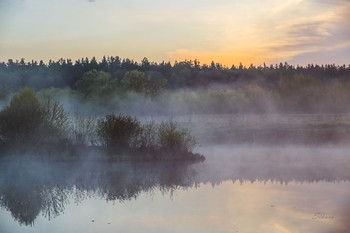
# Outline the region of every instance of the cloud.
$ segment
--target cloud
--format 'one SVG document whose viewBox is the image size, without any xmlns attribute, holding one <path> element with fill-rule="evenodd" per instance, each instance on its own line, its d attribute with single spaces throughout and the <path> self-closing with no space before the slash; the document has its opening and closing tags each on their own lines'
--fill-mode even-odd
<svg viewBox="0 0 350 233">
<path fill-rule="evenodd" d="M 293 12 L 296 8 L 300 9 L 301 17 L 291 17 L 289 8 L 284 8 L 278 11 L 278 20 L 269 19 L 262 22 L 266 24 L 270 23 L 269 26 L 263 26 L 264 33 L 270 32 L 270 41 L 265 44 L 267 49 L 265 53 L 271 53 L 280 54 L 286 57 L 286 60 L 294 60 L 301 57 L 310 57 L 310 54 L 333 54 L 332 51 L 341 53 L 340 47 L 347 49 L 350 42 L 350 31 L 347 29 L 350 28 L 349 18 L 350 12 L 350 1 L 324 1 L 316 0 L 314 1 L 301 1 L 295 6 Z M 337 63 L 337 58 L 333 55 L 331 60 L 327 61 Z M 280 15 L 289 15 L 284 18 Z M 340 62 L 344 62 L 343 57 Z"/>
<path fill-rule="evenodd" d="M 329 29 L 329 21 L 308 21 L 310 22 L 295 23 L 287 25 L 279 26 L 278 29 L 284 31 L 284 35 L 277 40 L 275 45 L 271 45 L 268 50 L 275 51 L 307 51 L 317 49 L 322 42 L 327 42 L 332 35 Z"/>
<path fill-rule="evenodd" d="M 288 35 L 294 38 L 306 37 L 311 38 L 322 38 L 326 36 L 330 36 L 330 34 L 326 29 L 327 23 L 329 22 L 325 21 L 310 21 L 312 22 L 299 23 L 293 24 L 289 26 L 288 31 Z"/>
</svg>

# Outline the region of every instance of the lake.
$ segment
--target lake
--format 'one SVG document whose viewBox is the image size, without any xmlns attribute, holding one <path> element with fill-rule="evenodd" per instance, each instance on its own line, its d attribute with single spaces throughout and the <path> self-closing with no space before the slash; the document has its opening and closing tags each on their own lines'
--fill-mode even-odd
<svg viewBox="0 0 350 233">
<path fill-rule="evenodd" d="M 196 151 L 205 155 L 207 160 L 199 163 L 173 162 L 121 162 L 117 163 L 97 162 L 83 160 L 72 163 L 41 161 L 37 158 L 33 159 L 25 158 L 15 161 L 8 160 L 1 163 L 0 194 L 0 232 L 6 233 L 19 232 L 178 232 L 298 232 L 302 233 L 313 232 L 350 232 L 350 165 L 349 146 L 345 145 L 282 145 L 278 146 L 241 144 L 215 144 L 199 147 Z"/>
</svg>

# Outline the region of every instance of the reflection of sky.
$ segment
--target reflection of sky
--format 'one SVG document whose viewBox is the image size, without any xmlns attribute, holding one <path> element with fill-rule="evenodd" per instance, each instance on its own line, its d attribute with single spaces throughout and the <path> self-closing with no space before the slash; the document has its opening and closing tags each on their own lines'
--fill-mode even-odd
<svg viewBox="0 0 350 233">
<path fill-rule="evenodd" d="M 153 196 L 145 192 L 135 200 L 125 202 L 107 203 L 103 200 L 95 199 L 88 199 L 76 206 L 73 201 L 66 207 L 65 214 L 50 221 L 40 216 L 36 221 L 34 227 L 19 227 L 4 210 L 0 211 L 2 232 L 238 232 L 242 233 L 247 232 L 288 232 L 299 233 L 316 232 L 320 233 L 327 232 L 347 232 L 350 215 L 343 215 L 348 207 L 350 192 L 350 182 L 327 183 L 323 182 L 304 184 L 291 183 L 284 185 L 268 182 L 264 184 L 259 182 L 238 184 L 239 182 L 226 181 L 214 188 L 209 184 L 203 184 L 197 189 L 193 188 L 186 190 L 177 190 L 171 199 L 168 194 L 163 194 L 159 191 L 154 191 Z M 316 212 L 325 214 L 334 219 L 313 219 Z"/>
<path fill-rule="evenodd" d="M 133 58 L 139 61 L 145 56 L 154 61 L 171 60 L 198 59 L 206 64 L 213 60 L 229 65 L 240 62 L 260 64 L 264 61 L 268 63 L 283 61 L 304 64 L 309 62 L 322 63 L 349 63 L 350 39 L 349 22 L 350 2 L 346 0 L 291 0 L 283 1 L 273 0 L 261 1 L 257 0 L 237 1 L 221 0 L 217 1 L 201 0 L 183 0 L 175 1 L 153 0 L 146 1 L 136 0 L 49 0 L 1 0 L 0 5 L 0 60 L 25 58 L 30 59 L 54 59 L 69 57 L 75 59 L 95 56 L 99 59 L 104 55 L 116 55 Z"/>
</svg>

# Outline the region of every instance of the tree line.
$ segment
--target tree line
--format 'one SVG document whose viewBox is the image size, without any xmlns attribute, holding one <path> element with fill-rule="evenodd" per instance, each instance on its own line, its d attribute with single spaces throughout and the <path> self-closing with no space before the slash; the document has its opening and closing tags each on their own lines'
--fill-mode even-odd
<svg viewBox="0 0 350 233">
<path fill-rule="evenodd" d="M 320 65 L 295 66 L 284 63 L 273 65 L 252 66 L 246 67 L 241 64 L 237 66 L 227 67 L 214 62 L 209 65 L 202 65 L 196 60 L 171 63 L 167 62 L 156 63 L 144 58 L 141 63 L 128 59 L 122 59 L 118 57 L 105 57 L 100 61 L 86 58 L 77 60 L 73 63 L 70 59 L 62 59 L 48 63 L 32 61 L 27 63 L 24 59 L 17 61 L 0 62 L 0 104 L 8 102 L 15 92 L 20 88 L 31 87 L 40 97 L 51 96 L 59 100 L 70 99 L 70 104 L 77 108 L 100 114 L 112 111 L 122 112 L 132 114 L 179 114 L 224 113 L 264 113 L 268 112 L 287 113 L 342 113 L 350 111 L 348 104 L 350 100 L 350 66 Z"/>
<path fill-rule="evenodd" d="M 230 84 L 240 82 L 249 82 L 258 81 L 268 88 L 272 88 L 277 85 L 282 77 L 291 77 L 295 75 L 309 75 L 323 81 L 346 80 L 350 80 L 350 66 L 329 64 L 324 65 L 310 64 L 306 66 L 294 66 L 287 63 L 282 63 L 273 65 L 245 66 L 241 64 L 228 67 L 221 65 L 223 64 L 213 62 L 209 65 L 205 64 L 201 65 L 199 61 L 195 60 L 176 62 L 172 64 L 169 62 L 151 62 L 145 57 L 140 63 L 130 59 L 122 59 L 118 56 L 104 57 L 98 62 L 94 56 L 92 59 L 86 58 L 79 59 L 74 62 L 70 59 L 60 59 L 56 61 L 50 60 L 48 63 L 33 61 L 28 62 L 23 59 L 14 61 L 10 59 L 6 62 L 0 62 L 0 86 L 10 88 L 16 90 L 22 87 L 29 86 L 36 90 L 44 88 L 54 87 L 58 88 L 69 87 L 73 89 L 77 88 L 76 83 L 80 80 L 86 72 L 93 70 L 107 72 L 110 76 L 111 80 L 122 80 L 127 72 L 136 70 L 144 73 L 154 80 L 166 80 L 168 89 L 185 88 L 206 87 L 214 83 Z"/>
</svg>

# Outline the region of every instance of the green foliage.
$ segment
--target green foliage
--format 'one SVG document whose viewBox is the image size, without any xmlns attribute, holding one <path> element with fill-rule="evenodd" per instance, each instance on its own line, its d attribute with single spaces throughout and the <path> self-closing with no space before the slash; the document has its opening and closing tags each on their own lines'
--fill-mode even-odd
<svg viewBox="0 0 350 233">
<path fill-rule="evenodd" d="M 33 90 L 29 88 L 19 89 L 12 99 L 9 106 L 5 107 L 0 113 L 0 135 L 3 142 L 7 144 L 16 146 L 20 145 L 24 146 L 29 145 L 35 146 L 36 143 L 51 142 L 57 141 L 63 138 L 66 132 L 67 116 L 62 105 L 58 102 L 48 97 L 42 104 Z"/>
<path fill-rule="evenodd" d="M 145 103 L 150 103 L 149 98 L 161 100 L 165 89 L 170 90 L 182 88 L 195 92 L 179 98 L 185 101 L 187 97 L 193 101 L 183 107 L 190 112 L 227 112 L 231 113 L 242 112 L 263 112 L 267 102 L 275 104 L 270 110 L 282 112 L 302 112 L 306 113 L 319 112 L 349 112 L 348 103 L 350 99 L 348 88 L 334 87 L 334 83 L 346 84 L 350 76 L 350 65 L 319 65 L 295 66 L 285 63 L 246 67 L 241 64 L 227 67 L 214 62 L 202 65 L 197 61 L 187 60 L 173 63 L 167 62 L 158 63 L 149 61 L 146 57 L 140 64 L 130 59 L 122 59 L 118 57 L 104 57 L 100 63 L 95 58 L 91 59 L 86 58 L 75 61 L 62 59 L 51 61 L 47 64 L 41 61 L 24 62 L 24 58 L 14 62 L 11 58 L 7 63 L 0 63 L 0 86 L 15 90 L 20 86 L 29 85 L 35 90 L 67 87 L 74 91 L 65 92 L 71 97 L 82 96 L 84 103 L 88 97 L 90 107 L 95 105 L 110 111 L 111 108 L 125 111 L 124 105 L 129 106 L 134 100 L 129 101 L 130 92 L 134 92 L 143 97 L 147 97 Z M 6 90 L 0 90 L 0 100 L 6 101 Z M 210 102 L 201 102 L 201 95 Z M 210 94 L 214 99 L 207 98 Z M 214 93 L 204 93 L 208 90 Z M 224 90 L 229 93 L 220 93 Z"/>
<path fill-rule="evenodd" d="M 154 151 L 158 148 L 157 137 L 157 131 L 158 127 L 156 123 L 154 121 L 150 121 L 145 123 L 141 125 L 141 129 L 137 137 L 135 137 L 133 142 L 133 146 L 141 151 L 156 152 Z"/>
<path fill-rule="evenodd" d="M 115 91 L 118 84 L 116 80 L 111 80 L 110 75 L 107 73 L 102 71 L 92 70 L 85 73 L 84 74 L 81 80 L 77 81 L 76 84 L 77 90 L 83 94 L 85 96 L 90 96 L 95 95 L 102 96 L 106 95 L 111 94 Z"/>
<path fill-rule="evenodd" d="M 17 94 L 15 94 L 11 101 L 9 106 L 5 107 L 0 113 L 0 133 L 2 140 L 6 143 L 16 143 L 33 142 L 37 140 L 36 133 L 38 133 L 39 126 L 43 123 L 44 119 L 44 115 L 42 109 L 41 104 L 38 98 L 33 90 L 29 88 L 24 88 L 19 90 Z"/>
<path fill-rule="evenodd" d="M 193 137 L 187 129 L 179 129 L 177 125 L 172 121 L 166 122 L 164 121 L 159 125 L 158 130 L 158 139 L 159 147 L 160 149 L 173 155 L 178 153 L 179 152 L 183 152 L 187 153 L 192 151 L 197 144 L 195 137 Z"/>
<path fill-rule="evenodd" d="M 161 79 L 153 78 L 151 77 L 153 76 L 146 76 L 146 74 L 142 72 L 135 70 L 134 71 L 130 71 L 126 72 L 122 80 L 121 79 L 121 84 L 124 90 L 129 91 L 131 91 L 142 95 L 150 97 L 158 95 L 163 90 L 167 83 L 167 80 L 160 78 Z"/>
<path fill-rule="evenodd" d="M 116 116 L 115 114 L 108 114 L 102 119 L 98 120 L 97 125 L 97 134 L 104 145 L 109 149 L 114 150 L 118 150 L 129 149 L 132 142 L 139 135 L 141 128 L 140 122 L 135 118 L 130 117 L 132 116 L 127 116 L 120 114 Z"/>
<path fill-rule="evenodd" d="M 147 77 L 145 73 L 135 70 L 134 71 L 130 71 L 125 74 L 123 79 L 121 81 L 121 85 L 127 90 L 142 94 L 146 94 L 150 85 L 150 77 Z"/>
<path fill-rule="evenodd" d="M 16 90 L 19 86 L 28 85 L 39 91 L 39 96 L 44 92 L 50 92 L 52 96 L 59 100 L 73 99 L 84 105 L 90 112 L 108 112 L 112 109 L 133 114 L 155 111 L 182 113 L 219 113 L 278 112 L 282 113 L 297 112 L 309 113 L 350 112 L 348 104 L 350 97 L 347 85 L 350 76 L 350 66 L 322 65 L 293 66 L 286 63 L 258 66 L 251 65 L 247 68 L 243 65 L 228 67 L 215 63 L 199 65 L 198 61 L 187 60 L 173 63 L 167 62 L 158 63 L 152 62 L 146 58 L 139 63 L 129 59 L 122 59 L 118 57 L 104 57 L 102 62 L 86 58 L 73 62 L 69 59 L 65 60 L 52 61 L 48 64 L 35 62 L 28 63 L 22 59 L 16 62 L 10 59 L 7 63 L 0 63 L 0 86 L 5 87 L 0 89 L 0 102 L 7 102 L 10 95 L 7 90 L 11 89 Z M 56 89 L 64 87 L 68 89 Z"/>
<path fill-rule="evenodd" d="M 197 143 L 194 137 L 185 129 L 181 129 L 172 121 L 162 123 L 158 125 L 153 121 L 141 124 L 139 120 L 130 116 L 119 114 L 120 115 L 108 114 L 103 118 L 98 120 L 94 117 L 87 117 L 76 113 L 70 125 L 69 124 L 67 115 L 64 110 L 63 105 L 50 97 L 46 97 L 41 103 L 33 90 L 29 88 L 19 89 L 12 99 L 9 106 L 5 107 L 0 113 L 0 137 L 1 143 L 11 147 L 8 148 L 19 148 L 27 150 L 31 150 L 39 145 L 46 148 L 50 151 L 55 150 L 59 147 L 65 147 L 59 149 L 72 149 L 74 152 L 75 145 L 82 146 L 86 146 L 102 144 L 111 152 L 115 153 L 126 152 L 131 153 L 135 152 L 156 155 L 188 155 Z M 71 142 L 67 139 L 70 134 Z"/>
<path fill-rule="evenodd" d="M 0 141 L 11 149 L 19 147 L 27 150 L 31 150 L 39 145 L 48 149 L 48 151 L 56 150 L 60 146 L 72 146 L 73 152 L 75 147 L 72 142 L 80 146 L 98 145 L 97 136 L 100 140 L 100 143 L 106 146 L 108 150 L 115 153 L 126 152 L 134 152 L 158 155 L 188 155 L 197 143 L 194 137 L 185 129 L 180 129 L 173 121 L 163 122 L 159 125 L 152 121 L 147 123 L 141 124 L 139 120 L 130 116 L 110 114 L 99 120 L 94 117 L 86 117 L 76 113 L 70 125 L 69 124 L 67 115 L 62 104 L 50 97 L 46 97 L 42 103 L 33 90 L 29 88 L 19 89 L 12 99 L 9 106 L 5 107 L 0 113 Z M 68 135 L 71 136 L 72 141 L 68 141 Z"/>
<path fill-rule="evenodd" d="M 167 80 L 163 78 L 156 78 L 152 76 L 149 77 L 151 77 L 151 81 L 149 91 L 149 95 L 152 97 L 160 95 L 164 90 L 167 85 Z"/>
<path fill-rule="evenodd" d="M 192 151 L 197 144 L 195 137 L 193 137 L 187 129 L 181 129 L 172 121 L 159 123 L 159 125 L 152 121 L 142 124 L 135 118 L 129 116 L 109 114 L 104 118 L 99 120 L 97 124 L 97 133 L 102 143 L 112 152 L 118 152 L 128 150 L 128 151 L 132 150 L 141 152 L 161 155 L 186 155 Z"/>
</svg>

